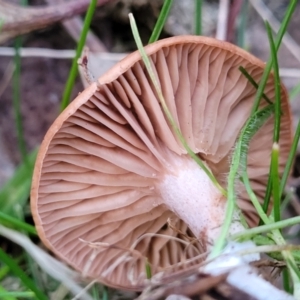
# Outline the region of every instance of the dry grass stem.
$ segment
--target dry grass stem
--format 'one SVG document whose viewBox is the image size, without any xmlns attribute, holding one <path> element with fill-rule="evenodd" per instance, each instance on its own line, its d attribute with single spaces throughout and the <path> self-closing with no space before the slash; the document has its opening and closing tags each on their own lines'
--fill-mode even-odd
<svg viewBox="0 0 300 300">
<path fill-rule="evenodd" d="M 76 300 L 81 299 L 81 298 L 84 294 L 85 293 L 98 281 L 94 280 L 92 281 L 82 289 L 83 290 L 79 292 L 76 296 L 71 299 L 72 300 Z"/>
<path fill-rule="evenodd" d="M 176 228 L 174 225 L 172 225 L 171 221 L 173 221 L 169 218 L 168 217 L 167 223 L 170 228 L 175 232 L 178 234 L 182 235 L 185 238 L 190 242 L 192 243 L 196 242 L 200 242 L 199 240 L 194 237 L 191 237 L 189 236 L 185 233 Z"/>
<path fill-rule="evenodd" d="M 132 270 L 134 265 L 136 258 L 140 258 L 145 260 L 145 266 L 147 261 L 147 257 L 143 256 L 140 252 L 134 249 L 138 244 L 141 240 L 147 238 L 160 237 L 176 241 L 183 244 L 187 247 L 193 247 L 193 250 L 196 251 L 195 256 L 190 259 L 182 258 L 182 261 L 169 267 L 165 269 L 161 272 L 153 277 L 155 281 L 157 277 L 163 277 L 164 274 L 165 276 L 165 272 L 171 272 L 175 269 L 193 263 L 198 260 L 204 260 L 208 253 L 206 252 L 199 252 L 200 250 L 194 246 L 195 240 L 188 242 L 179 238 L 167 235 L 151 233 L 148 233 L 141 236 L 132 244 L 130 248 L 126 248 L 106 243 L 98 242 L 91 242 L 80 239 L 78 239 L 82 242 L 86 244 L 94 250 L 91 255 L 83 270 L 83 274 L 87 274 L 95 258 L 101 249 L 104 251 L 108 249 L 115 249 L 120 250 L 125 253 L 118 258 L 103 272 L 100 277 L 106 278 L 120 263 L 128 262 L 132 262 Z M 130 267 L 127 275 L 131 282 L 133 283 L 137 282 L 140 278 L 134 279 L 130 272 L 131 268 Z M 153 266 L 149 264 L 151 269 Z M 184 253 L 188 253 L 185 250 Z"/>
</svg>

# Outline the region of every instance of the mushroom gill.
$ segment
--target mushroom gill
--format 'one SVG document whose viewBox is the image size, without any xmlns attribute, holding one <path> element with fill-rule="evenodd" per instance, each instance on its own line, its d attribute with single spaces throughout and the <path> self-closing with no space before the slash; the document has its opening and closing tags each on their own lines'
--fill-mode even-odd
<svg viewBox="0 0 300 300">
<path fill-rule="evenodd" d="M 146 258 L 154 275 L 159 272 L 173 272 L 200 262 L 200 258 L 191 262 L 187 261 L 202 253 L 206 249 L 205 242 L 201 238 L 204 230 L 212 230 L 200 226 L 196 228 L 189 224 L 190 219 L 203 216 L 207 211 L 201 205 L 202 194 L 207 197 L 207 187 L 212 184 L 203 175 L 203 181 L 196 187 L 201 177 L 201 170 L 195 170 L 194 163 L 180 143 L 162 110 L 139 54 L 135 51 L 80 94 L 58 118 L 49 130 L 42 144 L 35 167 L 31 198 L 32 211 L 39 234 L 46 245 L 59 256 L 78 270 L 111 286 L 126 289 L 141 290 L 145 284 L 145 270 Z M 202 158 L 222 185 L 226 188 L 226 176 L 228 172 L 232 150 L 240 131 L 250 114 L 256 90 L 238 69 L 242 65 L 257 82 L 261 79 L 264 64 L 246 52 L 230 44 L 205 37 L 186 36 L 165 39 L 146 47 L 168 107 L 190 148 Z M 267 179 L 272 143 L 273 117 L 271 117 L 252 139 L 249 149 L 248 172 L 251 183 L 259 196 L 264 194 Z M 290 113 L 285 89 L 281 87 L 282 107 L 280 172 L 283 171 L 291 141 Z M 257 216 L 242 186 L 239 191 L 239 206 L 244 212 L 250 225 L 257 223 Z M 185 190 L 192 191 L 192 186 L 196 188 L 185 198 L 194 203 L 193 195 L 197 194 L 197 207 L 189 207 L 189 212 L 178 212 L 183 205 L 179 202 Z M 270 100 L 274 99 L 274 79 L 270 75 L 265 91 Z M 219 197 L 220 211 L 224 211 L 226 201 L 211 187 L 212 193 Z M 170 187 L 170 183 L 178 183 L 179 176 L 185 179 L 181 187 Z M 213 226 L 218 225 L 224 216 L 220 214 Z M 198 241 L 191 243 L 196 234 Z"/>
</svg>

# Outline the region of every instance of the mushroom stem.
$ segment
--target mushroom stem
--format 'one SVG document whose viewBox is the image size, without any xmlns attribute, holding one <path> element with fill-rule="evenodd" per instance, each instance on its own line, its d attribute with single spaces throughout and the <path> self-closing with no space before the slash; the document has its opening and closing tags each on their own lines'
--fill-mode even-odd
<svg viewBox="0 0 300 300">
<path fill-rule="evenodd" d="M 227 200 L 215 186 L 206 174 L 189 156 L 185 155 L 180 156 L 172 154 L 172 170 L 165 175 L 159 186 L 160 192 L 165 205 L 187 224 L 197 238 L 202 240 L 206 240 L 207 245 L 212 245 L 219 236 L 221 227 L 224 221 L 226 210 Z M 239 219 L 239 215 L 236 215 L 233 223 L 230 228 L 230 234 L 238 232 L 244 229 Z"/>
</svg>

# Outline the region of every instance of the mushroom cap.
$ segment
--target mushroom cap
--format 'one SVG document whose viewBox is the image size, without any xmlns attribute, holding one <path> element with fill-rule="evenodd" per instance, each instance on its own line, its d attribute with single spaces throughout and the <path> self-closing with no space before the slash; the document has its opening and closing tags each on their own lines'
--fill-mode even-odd
<svg viewBox="0 0 300 300">
<path fill-rule="evenodd" d="M 151 267 L 152 275 L 162 271 L 166 274 L 187 268 L 201 261 L 201 257 L 193 259 L 205 250 L 200 241 L 192 242 L 194 237 L 188 226 L 163 203 L 159 187 L 166 174 L 178 172 L 174 168 L 174 159 L 188 157 L 163 113 L 154 88 L 150 81 L 139 53 L 133 52 L 82 92 L 58 117 L 47 133 L 41 146 L 35 167 L 31 195 L 31 204 L 34 221 L 41 239 L 54 253 L 87 276 L 97 279 L 110 286 L 124 289 L 141 290 L 145 285 L 147 260 Z M 206 37 L 188 36 L 178 36 L 159 41 L 145 47 L 157 76 L 168 107 L 191 149 L 203 159 L 222 185 L 226 188 L 226 176 L 229 171 L 231 154 L 240 131 L 250 114 L 256 90 L 238 69 L 242 65 L 258 83 L 261 78 L 265 64 L 245 51 L 231 44 Z M 263 197 L 268 176 L 272 143 L 274 119 L 273 115 L 250 141 L 247 169 L 252 186 L 258 196 Z M 292 140 L 291 115 L 285 88 L 281 86 L 282 111 L 279 167 L 282 174 Z M 239 205 L 251 226 L 257 224 L 257 216 L 243 187 L 237 184 Z M 274 77 L 270 75 L 264 93 L 274 102 Z M 262 99 L 261 106 L 267 105 Z M 172 226 L 167 226 L 170 219 Z"/>
</svg>

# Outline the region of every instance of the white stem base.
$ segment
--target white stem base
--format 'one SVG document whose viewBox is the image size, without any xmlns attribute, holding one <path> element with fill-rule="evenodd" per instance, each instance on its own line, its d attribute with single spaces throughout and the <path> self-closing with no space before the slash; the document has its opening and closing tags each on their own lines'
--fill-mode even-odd
<svg viewBox="0 0 300 300">
<path fill-rule="evenodd" d="M 174 154 L 174 158 L 172 161 L 172 170 L 166 174 L 159 187 L 164 202 L 168 207 L 172 211 L 187 224 L 197 238 L 206 240 L 208 245 L 212 244 L 218 238 L 222 224 L 223 224 L 226 211 L 226 199 L 214 185 L 204 171 L 198 166 L 196 162 L 186 155 L 180 156 Z M 230 232 L 232 234 L 244 229 L 238 219 L 237 222 L 233 222 Z"/>
<path fill-rule="evenodd" d="M 248 263 L 259 259 L 259 254 L 251 254 L 243 255 L 234 253 L 236 252 L 240 252 L 257 246 L 253 242 L 249 241 L 242 243 L 232 242 L 227 245 L 221 255 L 203 268 L 198 271 L 216 276 L 224 273 L 228 273 L 227 282 L 231 285 L 258 300 L 295 300 L 295 298 L 283 291 L 278 289 L 270 283 L 262 278 L 253 267 L 251 267 Z"/>
</svg>

